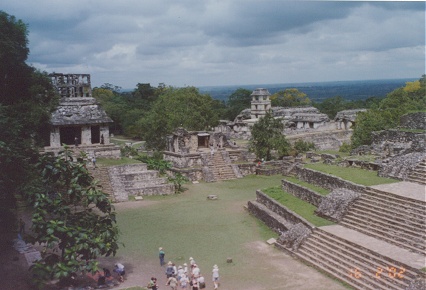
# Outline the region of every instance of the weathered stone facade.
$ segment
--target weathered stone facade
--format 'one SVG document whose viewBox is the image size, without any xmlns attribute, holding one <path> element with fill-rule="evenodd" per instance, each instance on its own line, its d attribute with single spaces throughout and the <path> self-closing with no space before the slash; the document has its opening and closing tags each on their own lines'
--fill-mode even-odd
<svg viewBox="0 0 426 290">
<path fill-rule="evenodd" d="M 341 220 L 346 212 L 350 204 L 362 195 L 360 192 L 356 192 L 345 188 L 336 188 L 331 193 L 324 197 L 315 212 L 317 215 L 337 222 Z"/>
<path fill-rule="evenodd" d="M 338 112 L 334 120 L 336 122 L 338 130 L 339 129 L 343 129 L 347 130 L 351 128 L 355 125 L 356 117 L 359 112 L 364 112 L 367 110 L 365 109 L 355 109 L 351 110 L 346 110 Z"/>
<path fill-rule="evenodd" d="M 113 122 L 107 115 L 98 102 L 92 96 L 90 78 L 90 74 L 64 74 L 54 73 L 50 75 L 53 84 L 61 98 L 58 106 L 51 116 L 51 124 L 50 141 L 49 146 L 45 147 L 44 151 L 56 154 L 61 150 L 64 144 L 72 147 L 77 155 L 80 150 L 92 156 L 112 158 L 120 158 L 120 148 L 110 143 L 109 125 Z"/>
<path fill-rule="evenodd" d="M 418 112 L 416 113 L 412 113 L 401 116 L 400 121 L 400 126 L 404 128 L 413 129 L 426 130 L 426 112 Z"/>
<path fill-rule="evenodd" d="M 347 181 L 338 177 L 303 167 L 299 165 L 294 167 L 293 172 L 297 177 L 299 179 L 304 181 L 327 189 L 332 190 L 339 188 L 344 188 L 352 190 L 356 192 L 362 192 L 365 188 L 364 186 Z"/>
<path fill-rule="evenodd" d="M 282 190 L 293 195 L 317 207 L 320 205 L 324 196 L 323 196 L 316 192 L 312 190 L 297 184 L 291 182 L 287 180 L 283 179 L 282 182 Z"/>
</svg>

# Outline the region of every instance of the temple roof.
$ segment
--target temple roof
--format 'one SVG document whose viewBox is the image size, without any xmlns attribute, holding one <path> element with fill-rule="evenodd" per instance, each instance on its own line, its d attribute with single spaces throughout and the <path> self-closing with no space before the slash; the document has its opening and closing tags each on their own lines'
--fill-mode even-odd
<svg viewBox="0 0 426 290">
<path fill-rule="evenodd" d="M 60 126 L 61 125 L 80 125 L 99 124 L 112 123 L 113 121 L 106 113 L 96 101 L 96 99 L 87 97 L 81 98 L 73 97 L 75 98 L 63 98 L 60 103 L 56 110 L 52 113 L 51 122 L 52 125 Z"/>
</svg>

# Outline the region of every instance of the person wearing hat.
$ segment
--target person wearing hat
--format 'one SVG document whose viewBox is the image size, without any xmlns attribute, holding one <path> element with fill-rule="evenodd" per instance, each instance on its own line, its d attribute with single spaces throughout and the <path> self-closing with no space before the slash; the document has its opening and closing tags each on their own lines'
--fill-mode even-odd
<svg viewBox="0 0 426 290">
<path fill-rule="evenodd" d="M 197 264 L 194 264 L 193 267 L 192 272 L 192 276 L 194 277 L 198 277 L 200 274 L 200 269 Z"/>
<path fill-rule="evenodd" d="M 217 265 L 214 265 L 213 267 L 212 274 L 212 278 L 214 285 L 214 289 L 218 289 L 219 285 L 219 269 Z"/>
<path fill-rule="evenodd" d="M 167 267 L 165 273 L 167 278 L 169 278 L 173 276 L 174 275 L 174 271 L 173 264 L 170 260 L 167 265 Z"/>
<path fill-rule="evenodd" d="M 178 282 L 178 281 L 174 276 L 170 276 L 172 277 L 169 277 L 167 281 L 166 286 L 170 286 L 172 290 L 177 290 Z"/>
<path fill-rule="evenodd" d="M 124 282 L 124 277 L 123 277 L 125 274 L 125 270 L 124 265 L 123 265 L 120 263 L 116 263 L 114 267 L 113 272 L 116 272 L 117 273 L 119 277 L 118 278 L 119 282 Z"/>
<path fill-rule="evenodd" d="M 177 280 L 180 281 L 180 279 L 184 273 L 184 270 L 182 266 L 180 265 L 179 264 L 177 271 Z"/>
<path fill-rule="evenodd" d="M 187 263 L 185 263 L 183 265 L 183 269 L 186 276 L 188 274 L 188 270 Z"/>
<path fill-rule="evenodd" d="M 160 266 L 162 266 L 166 263 L 164 261 L 165 255 L 165 253 L 162 247 L 160 247 L 159 250 L 159 256 L 160 262 Z"/>
<path fill-rule="evenodd" d="M 187 276 L 184 274 L 183 274 L 179 281 L 182 289 L 187 289 L 188 283 L 189 285 L 189 280 Z"/>
</svg>

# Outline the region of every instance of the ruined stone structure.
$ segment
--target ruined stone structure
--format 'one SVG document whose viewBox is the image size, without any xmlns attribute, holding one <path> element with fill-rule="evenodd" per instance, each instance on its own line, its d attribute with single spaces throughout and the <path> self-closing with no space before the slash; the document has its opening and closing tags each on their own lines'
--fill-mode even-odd
<svg viewBox="0 0 426 290">
<path fill-rule="evenodd" d="M 363 110 L 353 110 L 343 111 L 336 116 L 336 120 L 330 120 L 326 114 L 322 114 L 317 108 L 310 106 L 285 108 L 287 107 L 272 107 L 268 90 L 260 88 L 254 90 L 251 95 L 252 96 L 251 107 L 242 111 L 233 121 L 221 121 L 219 126 L 215 128 L 215 132 L 223 132 L 228 138 L 247 139 L 251 138 L 251 128 L 266 112 L 270 111 L 275 118 L 280 118 L 285 126 L 284 133 L 294 141 L 307 138 L 312 142 L 320 149 L 337 149 L 345 142 L 349 143 L 352 132 L 349 128 L 354 124 L 357 112 Z M 308 137 L 303 134 L 310 134 Z"/>
<path fill-rule="evenodd" d="M 188 131 L 182 128 L 178 128 L 172 135 L 168 136 L 168 140 L 167 151 L 164 152 L 163 158 L 171 163 L 173 167 L 171 171 L 175 173 L 179 173 L 190 179 L 191 181 L 202 180 L 209 182 L 220 180 L 240 178 L 242 174 L 237 166 L 234 166 L 233 161 L 240 160 L 243 155 L 240 151 L 237 146 L 229 142 L 224 133 L 212 133 L 204 131 Z"/>
<path fill-rule="evenodd" d="M 251 118 L 253 119 L 257 119 L 266 115 L 266 114 L 271 108 L 271 102 L 269 98 L 270 94 L 271 95 L 267 89 L 259 88 L 253 91 L 251 95 L 252 99 L 251 104 Z"/>
<path fill-rule="evenodd" d="M 61 97 L 60 102 L 57 108 L 52 114 L 51 121 L 50 146 L 46 147 L 45 151 L 57 152 L 63 144 L 70 145 L 79 146 L 93 152 L 98 151 L 100 156 L 119 157 L 119 149 L 110 144 L 109 124 L 113 122 L 106 113 L 92 96 L 90 79 L 90 75 L 86 74 L 63 74 L 55 73 L 50 75 L 53 84 Z M 94 148 L 95 144 L 97 147 L 96 151 Z"/>
<path fill-rule="evenodd" d="M 352 110 L 346 110 L 338 112 L 334 120 L 336 123 L 338 129 L 343 129 L 347 130 L 351 128 L 355 125 L 355 123 L 356 117 L 359 112 L 364 112 L 367 110 L 365 109 L 356 109 Z"/>
</svg>

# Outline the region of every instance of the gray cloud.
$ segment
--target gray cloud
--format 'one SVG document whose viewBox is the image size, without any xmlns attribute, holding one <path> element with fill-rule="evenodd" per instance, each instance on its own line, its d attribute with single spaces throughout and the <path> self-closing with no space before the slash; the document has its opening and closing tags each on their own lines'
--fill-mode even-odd
<svg viewBox="0 0 426 290">
<path fill-rule="evenodd" d="M 295 82 L 418 77 L 424 73 L 425 25 L 425 2 L 399 2 L 271 1 L 238 0 L 230 1 L 204 0 L 161 0 L 86 1 L 80 0 L 67 1 L 57 0 L 23 1 L 3 0 L 2 9 L 29 24 L 30 56 L 28 62 L 43 70 L 60 72 L 91 73 L 94 86 L 108 82 L 130 89 L 140 82 L 150 82 L 155 85 L 161 82 L 172 85 L 212 85 Z"/>
</svg>

